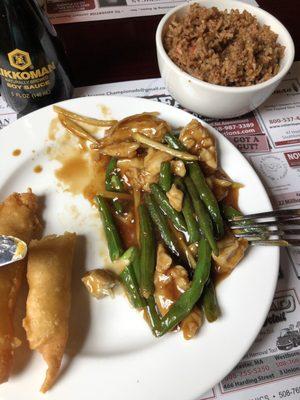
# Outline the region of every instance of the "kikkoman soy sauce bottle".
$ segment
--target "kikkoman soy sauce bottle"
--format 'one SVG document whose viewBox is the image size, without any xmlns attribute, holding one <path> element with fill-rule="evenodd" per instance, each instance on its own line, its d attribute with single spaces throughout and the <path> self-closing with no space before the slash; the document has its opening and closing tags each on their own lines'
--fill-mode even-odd
<svg viewBox="0 0 300 400">
<path fill-rule="evenodd" d="M 0 65 L 1 93 L 10 107 L 12 108 L 21 116 L 42 107 L 71 97 L 73 89 L 69 78 L 66 72 L 64 51 L 53 27 L 44 13 L 40 8 L 36 0 L 0 0 Z"/>
</svg>

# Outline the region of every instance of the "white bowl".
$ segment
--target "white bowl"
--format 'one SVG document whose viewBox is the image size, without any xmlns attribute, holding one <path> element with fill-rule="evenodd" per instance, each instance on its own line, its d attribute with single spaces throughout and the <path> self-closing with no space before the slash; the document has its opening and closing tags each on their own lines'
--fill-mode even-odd
<svg viewBox="0 0 300 400">
<path fill-rule="evenodd" d="M 222 10 L 227 9 L 233 9 L 246 10 L 257 17 L 260 24 L 265 24 L 270 26 L 271 30 L 278 34 L 278 42 L 285 47 L 284 55 L 280 63 L 280 68 L 278 73 L 273 77 L 265 82 L 250 86 L 242 87 L 232 87 L 217 85 L 205 82 L 190 75 L 182 70 L 170 59 L 165 50 L 163 45 L 162 38 L 170 21 L 175 15 L 180 16 L 186 13 L 190 3 L 183 4 L 171 10 L 163 17 L 158 26 L 156 33 L 156 46 L 158 63 L 161 75 L 170 94 L 184 107 L 199 114 L 214 118 L 230 118 L 242 115 L 256 108 L 264 102 L 271 94 L 279 84 L 290 68 L 293 62 L 295 50 L 293 41 L 288 31 L 277 19 L 267 12 L 257 7 L 242 2 L 231 0 L 198 0 L 191 3 L 198 3 L 202 6 L 207 7 L 216 7 Z"/>
</svg>

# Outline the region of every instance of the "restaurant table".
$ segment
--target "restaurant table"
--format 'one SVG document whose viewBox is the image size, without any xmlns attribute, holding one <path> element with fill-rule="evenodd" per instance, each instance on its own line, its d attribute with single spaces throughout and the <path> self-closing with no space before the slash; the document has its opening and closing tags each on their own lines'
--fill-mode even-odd
<svg viewBox="0 0 300 400">
<path fill-rule="evenodd" d="M 76 87 L 80 86 L 139 79 L 154 78 L 159 76 L 159 72 L 156 59 L 155 40 L 155 32 L 162 15 L 152 16 L 87 22 L 56 25 L 56 29 L 65 46 L 71 67 L 73 82 Z M 287 27 L 294 41 L 296 51 L 295 60 L 300 60 L 300 23 L 299 18 L 300 0 L 256 0 L 261 7 L 275 16 Z"/>
<path fill-rule="evenodd" d="M 54 26 L 63 42 L 68 56 L 74 86 L 78 87 L 76 96 L 86 96 L 105 93 L 108 86 L 111 93 L 129 88 L 137 96 L 143 96 L 145 87 L 150 88 L 152 97 L 159 96 L 170 101 L 170 95 L 164 87 L 162 80 L 158 89 L 150 82 L 135 82 L 132 86 L 123 81 L 156 78 L 160 76 L 156 59 L 155 32 L 162 15 L 62 24 Z M 293 368 L 299 368 L 299 348 L 285 349 L 286 353 L 278 347 L 278 339 L 284 340 L 286 336 L 281 336 L 281 332 L 292 326 L 300 327 L 300 301 L 297 292 L 300 288 L 300 254 L 283 249 L 278 282 L 273 302 L 275 306 L 266 320 L 266 332 L 258 336 L 257 340 L 243 359 L 221 382 L 200 398 L 204 400 L 217 398 L 236 400 L 275 400 L 279 398 L 300 399 L 299 377 L 293 373 Z M 273 201 L 281 202 L 288 207 L 300 207 L 299 173 L 300 169 L 300 133 L 295 135 L 298 144 L 280 147 L 280 138 L 289 128 L 282 128 L 286 122 L 295 119 L 293 125 L 300 125 L 300 82 L 300 63 L 295 63 L 289 76 L 289 83 L 283 88 L 282 93 L 271 96 L 272 104 L 268 109 L 257 110 L 242 117 L 243 121 L 209 121 L 217 129 L 241 151 L 256 170 L 269 184 L 268 190 Z M 274 15 L 287 27 L 295 43 L 295 60 L 300 60 L 300 23 L 299 18 L 300 0 L 256 0 L 262 8 Z M 0 113 L 0 129 L 16 119 L 16 115 L 2 106 L 2 125 Z M 248 380 L 250 373 L 259 382 L 255 385 Z M 280 136 L 270 130 L 274 128 L 283 131 Z M 287 104 L 287 108 L 281 107 L 280 96 Z M 277 190 L 282 181 L 285 193 Z M 264 339 L 267 346 L 265 351 L 261 343 Z M 114 82 L 119 82 L 114 85 L 99 85 Z M 286 308 L 287 303 L 290 308 L 284 315 Z M 286 101 L 289 92 L 293 95 Z M 274 321 L 279 324 L 274 329 Z M 280 103 L 280 111 L 276 108 Z M 278 307 L 277 314 L 273 310 Z"/>
<path fill-rule="evenodd" d="M 64 43 L 70 62 L 74 83 L 76 87 L 151 78 L 156 78 L 160 76 L 156 58 L 155 37 L 155 32 L 162 15 L 152 16 L 55 25 L 58 33 Z M 270 373 L 274 372 L 277 378 L 267 380 L 265 385 L 261 383 L 254 387 L 246 383 L 242 385 L 243 393 L 226 388 L 226 385 L 232 385 L 241 384 L 241 379 L 234 376 L 246 376 L 248 361 L 237 366 L 233 374 L 229 374 L 217 388 L 217 396 L 241 400 L 272 399 L 287 397 L 296 400 L 300 399 L 300 389 L 298 377 L 289 375 L 279 378 L 275 356 L 269 354 L 265 358 L 258 356 L 250 357 L 249 366 L 256 363 L 263 363 L 263 368 L 270 369 Z M 255 135 L 246 137 L 251 143 L 256 140 L 267 148 L 257 150 L 249 157 L 242 135 L 238 137 L 239 141 L 233 142 L 239 150 L 244 151 L 252 165 L 259 171 L 262 164 L 272 167 L 274 151 L 276 150 L 276 162 L 286 166 L 289 177 L 284 179 L 284 184 L 288 183 L 294 189 L 287 189 L 300 196 L 299 187 L 291 182 L 297 182 L 298 177 L 293 166 L 300 166 L 299 161 L 291 161 L 288 166 L 284 157 L 300 157 L 299 146 L 284 150 L 280 148 L 270 150 L 267 136 L 262 132 L 256 118 L 253 114 L 245 116 L 243 122 L 255 126 Z M 256 0 L 261 7 L 279 19 L 289 31 L 295 43 L 295 61 L 300 59 L 300 0 Z M 300 281 L 300 254 L 293 253 L 288 255 L 282 252 L 283 256 L 280 276 L 290 276 L 293 267 L 297 275 L 293 278 L 297 288 Z M 279 280 L 277 298 L 288 300 L 295 295 L 288 282 L 283 279 Z M 299 64 L 293 66 L 292 78 L 296 83 L 291 90 L 298 92 L 300 67 Z M 282 117 L 289 117 L 289 111 L 278 111 L 274 109 L 270 111 L 270 118 L 277 121 Z M 130 87 L 126 82 L 108 86 L 111 92 L 121 91 Z M 104 94 L 106 89 L 93 89 L 83 88 L 82 95 Z M 288 314 L 288 321 L 292 323 L 294 317 L 299 325 L 299 308 L 293 313 Z M 297 350 L 289 352 L 287 356 L 291 356 L 290 362 L 298 362 L 299 358 Z M 225 128 L 236 129 L 235 121 L 228 121 Z M 276 347 L 269 336 L 266 341 L 268 345 Z M 207 398 L 215 398 L 214 388 L 209 393 Z M 131 87 L 135 88 L 145 87 L 136 83 Z M 286 328 L 288 323 L 283 322 L 278 326 Z M 295 107 L 295 119 L 300 118 Z M 220 124 L 214 126 L 218 129 L 223 128 Z M 272 102 L 276 105 L 277 97 Z M 258 151 L 265 151 L 261 155 Z M 277 326 L 277 330 L 279 335 L 280 330 Z"/>
</svg>

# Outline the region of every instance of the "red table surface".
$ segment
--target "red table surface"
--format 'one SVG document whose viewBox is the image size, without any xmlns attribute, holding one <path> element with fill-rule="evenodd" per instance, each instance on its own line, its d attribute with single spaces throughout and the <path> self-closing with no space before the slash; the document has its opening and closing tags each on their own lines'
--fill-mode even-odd
<svg viewBox="0 0 300 400">
<path fill-rule="evenodd" d="M 71 68 L 73 82 L 76 87 L 97 84 L 129 80 L 160 77 L 156 59 L 155 40 L 155 32 L 162 15 L 154 16 L 77 23 L 71 24 L 56 25 L 56 29 L 65 46 Z M 288 29 L 294 41 L 296 50 L 295 60 L 300 60 L 300 0 L 257 0 L 261 7 L 277 17 Z"/>
</svg>

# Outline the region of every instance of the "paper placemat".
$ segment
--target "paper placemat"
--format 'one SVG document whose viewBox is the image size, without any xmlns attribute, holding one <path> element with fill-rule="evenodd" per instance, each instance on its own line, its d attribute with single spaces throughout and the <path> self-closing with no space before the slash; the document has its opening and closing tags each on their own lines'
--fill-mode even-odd
<svg viewBox="0 0 300 400">
<path fill-rule="evenodd" d="M 269 314 L 261 331 L 256 340 L 244 358 L 226 378 L 198 400 L 210 399 L 239 400 L 275 400 L 279 399 L 300 400 L 300 394 L 300 285 L 300 248 L 294 249 L 282 249 L 280 271 L 276 293 Z M 268 191 L 275 208 L 300 208 L 300 62 L 295 62 L 290 71 L 273 95 L 257 110 L 241 117 L 230 120 L 215 120 L 203 118 L 232 142 L 253 165 Z M 82 87 L 75 89 L 75 97 L 102 95 L 121 95 L 143 97 L 168 104 L 179 108 L 180 106 L 167 91 L 161 78 Z M 5 105 L 4 101 L 0 97 L 0 129 L 16 119 L 16 114 Z M 293 347 L 287 343 L 286 337 L 291 334 L 295 339 Z"/>
</svg>

